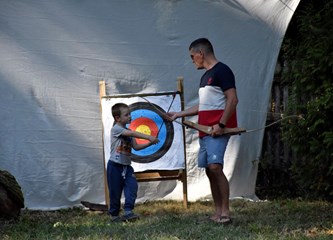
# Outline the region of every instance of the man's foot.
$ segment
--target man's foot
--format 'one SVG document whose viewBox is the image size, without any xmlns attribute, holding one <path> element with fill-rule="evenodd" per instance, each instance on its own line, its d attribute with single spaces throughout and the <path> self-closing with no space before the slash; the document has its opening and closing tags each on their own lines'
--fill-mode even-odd
<svg viewBox="0 0 333 240">
<path fill-rule="evenodd" d="M 224 225 L 227 225 L 232 223 L 232 219 L 228 216 L 222 216 L 214 222 L 216 222 L 216 223 Z"/>
<path fill-rule="evenodd" d="M 209 218 L 210 220 L 215 222 L 216 221 L 222 216 L 216 214 L 214 215 Z"/>
</svg>

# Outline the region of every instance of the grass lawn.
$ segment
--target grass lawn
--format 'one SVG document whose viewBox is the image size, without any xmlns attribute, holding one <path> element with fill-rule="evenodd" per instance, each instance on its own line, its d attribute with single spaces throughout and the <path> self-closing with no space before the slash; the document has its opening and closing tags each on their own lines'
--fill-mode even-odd
<svg viewBox="0 0 333 240">
<path fill-rule="evenodd" d="M 182 202 L 174 201 L 155 201 L 137 205 L 135 211 L 142 217 L 138 221 L 126 223 L 122 222 L 112 223 L 108 215 L 104 212 L 89 211 L 82 208 L 78 208 L 55 211 L 36 211 L 24 210 L 18 220 L 14 221 L 0 220 L 0 239 L 91 239 L 166 239 L 242 239 L 333 239 L 333 203 L 317 201 L 312 202 L 297 200 L 277 200 L 261 202 L 252 202 L 241 200 L 232 200 L 231 205 L 233 224 L 225 226 L 210 222 L 208 219 L 213 210 L 211 201 L 204 201 L 190 202 L 187 210 L 183 208 Z"/>
</svg>

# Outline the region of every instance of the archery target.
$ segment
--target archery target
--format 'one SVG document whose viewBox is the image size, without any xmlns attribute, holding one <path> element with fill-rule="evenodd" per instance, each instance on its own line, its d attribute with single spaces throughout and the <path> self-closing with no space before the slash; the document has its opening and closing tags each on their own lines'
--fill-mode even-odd
<svg viewBox="0 0 333 240">
<path fill-rule="evenodd" d="M 114 124 L 114 120 L 111 113 L 111 109 L 114 104 L 122 102 L 128 105 L 131 111 L 131 121 L 126 127 L 130 129 L 150 135 L 157 136 L 160 142 L 138 151 L 132 149 L 132 166 L 136 172 L 151 170 L 164 170 L 181 169 L 185 168 L 185 159 L 183 129 L 181 125 L 174 122 L 166 121 L 161 117 L 162 113 L 171 112 L 176 112 L 181 110 L 181 100 L 179 94 L 163 94 L 140 97 L 141 96 L 122 96 L 120 95 L 103 97 L 101 100 L 103 132 L 103 148 L 105 163 L 106 167 L 109 160 L 111 144 L 110 140 L 111 130 Z M 137 143 L 140 144 L 147 142 L 143 139 L 136 139 Z"/>
<path fill-rule="evenodd" d="M 173 125 L 170 121 L 165 121 L 160 115 L 165 112 L 163 109 L 156 105 L 151 103 L 151 104 L 144 102 L 137 102 L 130 105 L 131 117 L 131 122 L 128 126 L 129 129 L 157 137 L 159 139 L 159 143 L 150 146 L 144 149 L 137 151 L 132 148 L 132 161 L 140 163 L 145 163 L 154 161 L 162 157 L 170 148 L 173 141 L 174 135 L 174 130 Z M 141 144 L 147 142 L 147 140 L 141 139 L 136 139 L 137 143 Z"/>
</svg>

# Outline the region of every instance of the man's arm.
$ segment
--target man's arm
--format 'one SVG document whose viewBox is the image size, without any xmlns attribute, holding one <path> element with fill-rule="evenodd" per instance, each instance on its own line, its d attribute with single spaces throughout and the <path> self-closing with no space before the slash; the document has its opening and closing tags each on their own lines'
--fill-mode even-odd
<svg viewBox="0 0 333 240">
<path fill-rule="evenodd" d="M 194 105 L 196 106 L 193 106 L 185 110 L 178 112 L 170 112 L 165 114 L 170 118 L 168 119 L 172 121 L 180 117 L 183 117 L 197 115 L 198 113 L 199 105 Z"/>
<path fill-rule="evenodd" d="M 235 88 L 231 88 L 227 90 L 224 93 L 226 97 L 226 103 L 225 107 L 224 112 L 219 122 L 225 125 L 234 113 L 236 111 L 236 107 L 238 103 L 238 100 L 236 90 Z M 212 136 L 215 136 L 223 134 L 223 128 L 220 128 L 218 124 L 217 124 L 213 126 Z"/>
</svg>

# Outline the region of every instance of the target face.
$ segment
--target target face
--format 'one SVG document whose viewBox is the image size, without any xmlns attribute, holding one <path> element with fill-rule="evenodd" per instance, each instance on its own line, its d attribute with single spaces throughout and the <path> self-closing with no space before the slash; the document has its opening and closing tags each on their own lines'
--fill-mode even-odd
<svg viewBox="0 0 333 240">
<path fill-rule="evenodd" d="M 114 119 L 110 110 L 114 104 L 121 102 L 126 104 L 130 107 L 131 115 L 131 122 L 126 125 L 127 128 L 153 136 L 157 136 L 160 141 L 159 143 L 137 151 L 132 148 L 132 166 L 136 172 L 140 172 L 152 170 L 164 170 L 185 169 L 185 163 L 184 136 L 183 127 L 179 124 L 175 124 L 175 122 L 164 121 L 161 116 L 169 109 L 168 111 L 176 112 L 181 111 L 181 99 L 180 94 L 162 94 L 141 97 L 135 96 L 110 96 L 101 99 L 103 131 L 103 146 L 105 165 L 106 167 L 110 158 L 111 146 L 111 130 L 114 124 Z M 145 143 L 145 139 L 136 139 L 138 144 Z"/>
<path fill-rule="evenodd" d="M 159 115 L 166 112 L 163 109 L 156 105 L 151 103 L 141 102 L 137 102 L 129 105 L 131 113 L 131 123 L 126 126 L 133 131 L 137 131 L 145 134 L 154 136 L 159 139 L 159 143 L 150 146 L 144 149 L 137 151 L 132 148 L 132 161 L 139 163 L 147 163 L 155 161 L 162 157 L 168 151 L 172 144 L 174 136 L 174 130 L 172 122 L 166 121 Z M 149 140 L 141 139 L 134 139 L 139 144 L 147 143 Z"/>
</svg>

